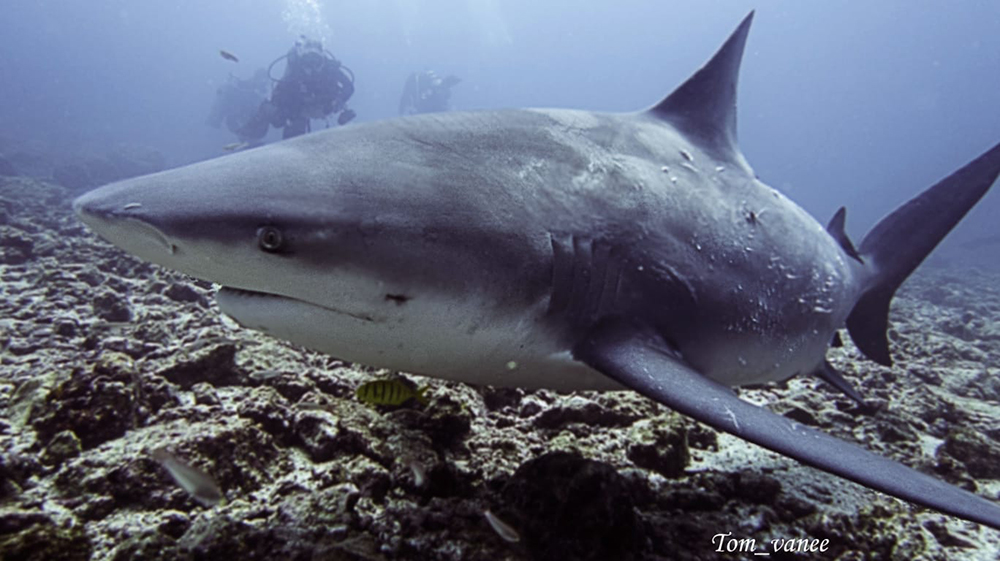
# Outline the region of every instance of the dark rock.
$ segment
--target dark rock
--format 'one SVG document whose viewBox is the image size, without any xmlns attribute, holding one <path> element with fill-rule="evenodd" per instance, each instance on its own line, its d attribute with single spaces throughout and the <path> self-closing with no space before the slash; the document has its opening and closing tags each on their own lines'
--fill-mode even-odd
<svg viewBox="0 0 1000 561">
<path fill-rule="evenodd" d="M 483 389 L 482 393 L 485 405 L 489 411 L 498 411 L 507 408 L 516 408 L 520 403 L 524 395 L 524 390 L 516 388 L 505 388 L 489 387 Z"/>
<path fill-rule="evenodd" d="M 33 486 L 32 477 L 43 470 L 42 466 L 36 455 L 12 454 L 0 454 L 0 499 L 6 499 L 15 497 L 23 490 Z"/>
<path fill-rule="evenodd" d="M 446 463 L 440 463 L 434 465 L 427 473 L 427 481 L 425 489 L 419 489 L 428 495 L 438 497 L 460 497 L 469 495 L 473 488 L 473 482 L 467 473 L 460 473 L 453 465 Z"/>
<path fill-rule="evenodd" d="M 53 331 L 54 333 L 63 337 L 70 338 L 75 337 L 78 332 L 78 326 L 75 319 L 66 317 L 68 318 L 60 318 L 55 321 L 53 325 Z"/>
<path fill-rule="evenodd" d="M 221 514 L 217 516 L 197 519 L 177 544 L 188 553 L 182 558 L 194 561 L 205 561 L 221 559 L 242 559 L 250 561 L 271 561 L 277 559 L 284 561 L 310 561 L 316 559 L 327 559 L 341 561 L 366 561 L 383 558 L 374 551 L 358 551 L 353 548 L 352 540 L 336 541 L 334 536 L 339 537 L 330 527 L 318 526 L 314 532 L 299 525 L 288 524 L 275 528 L 264 525 L 256 525 Z"/>
<path fill-rule="evenodd" d="M 434 447 L 440 450 L 453 449 L 461 446 L 464 439 L 468 436 L 472 426 L 472 414 L 468 408 L 448 394 L 436 396 L 430 407 L 421 414 L 412 414 L 418 412 L 411 410 L 399 410 L 395 418 L 410 428 L 425 434 L 430 438 Z"/>
<path fill-rule="evenodd" d="M 256 422 L 260 428 L 285 444 L 299 444 L 291 429 L 293 422 L 293 413 L 289 407 L 289 402 L 271 387 L 254 387 L 238 406 L 238 415 Z"/>
<path fill-rule="evenodd" d="M 97 287 L 104 283 L 106 279 L 105 275 L 95 268 L 91 266 L 76 273 L 76 278 L 91 287 Z"/>
<path fill-rule="evenodd" d="M 805 500 L 801 498 L 783 494 L 776 497 L 775 508 L 780 519 L 788 521 L 793 521 L 813 514 L 818 510 L 816 504 Z"/>
<path fill-rule="evenodd" d="M 194 395 L 196 403 L 201 405 L 214 406 L 220 404 L 218 393 L 213 385 L 203 382 L 195 383 L 191 388 L 191 390 Z"/>
<path fill-rule="evenodd" d="M 214 346 L 193 360 L 185 361 L 159 372 L 161 376 L 185 389 L 189 389 L 198 382 L 207 382 L 217 387 L 224 386 L 240 385 L 243 375 L 235 363 L 236 346 L 227 343 Z"/>
<path fill-rule="evenodd" d="M 934 537 L 940 545 L 947 547 L 971 548 L 975 546 L 968 541 L 950 532 L 947 527 L 934 521 L 926 521 L 923 525 Z"/>
<path fill-rule="evenodd" d="M 15 265 L 22 264 L 32 259 L 35 244 L 33 239 L 22 231 L 8 226 L 0 226 L 0 263 L 4 264 Z"/>
<path fill-rule="evenodd" d="M 139 530 L 134 533 L 126 536 L 121 542 L 117 544 L 110 557 L 110 561 L 130 561 L 150 559 L 155 559 L 163 561 L 178 561 L 190 559 L 190 554 L 181 550 L 176 543 L 177 537 L 170 536 L 164 533 L 151 530 Z"/>
<path fill-rule="evenodd" d="M 784 416 L 801 424 L 811 426 L 819 426 L 819 423 L 815 416 L 810 412 L 797 406 L 794 406 L 784 413 Z"/>
<path fill-rule="evenodd" d="M 884 415 L 876 419 L 875 425 L 875 429 L 878 433 L 881 440 L 886 443 L 914 443 L 919 440 L 919 436 L 912 426 L 902 419 L 892 416 Z"/>
<path fill-rule="evenodd" d="M 58 525 L 43 512 L 33 512 L 4 510 L 0 514 L 0 551 L 4 559 L 23 561 L 49 561 L 55 559 L 62 561 L 86 561 L 90 559 L 92 547 L 83 526 L 79 524 L 64 528 Z"/>
<path fill-rule="evenodd" d="M 941 453 L 940 447 L 937 454 L 937 463 L 934 467 L 935 471 L 942 476 L 943 479 L 959 487 L 974 493 L 978 490 L 978 486 L 975 481 L 969 476 L 968 471 L 965 465 L 948 454 Z"/>
<path fill-rule="evenodd" d="M 191 522 L 189 517 L 185 513 L 173 511 L 174 512 L 166 512 L 157 529 L 161 533 L 166 535 L 174 539 L 179 539 L 190 526 Z"/>
<path fill-rule="evenodd" d="M 958 427 L 951 430 L 937 451 L 939 462 L 944 454 L 956 460 L 965 466 L 971 476 L 977 478 L 996 479 L 1000 478 L 1000 445 L 984 437 L 972 429 L 962 427 Z"/>
<path fill-rule="evenodd" d="M 136 405 L 133 394 L 134 379 L 131 370 L 131 360 L 115 353 L 105 353 L 92 372 L 75 371 L 71 377 L 51 392 L 48 405 L 31 413 L 31 421 L 40 439 L 48 444 L 60 433 L 70 430 L 78 436 L 83 449 L 91 449 L 106 441 L 121 437 L 135 423 Z"/>
<path fill-rule="evenodd" d="M 534 416 L 538 414 L 543 410 L 542 405 L 535 401 L 528 401 L 522 405 L 518 413 L 520 417 L 526 418 Z"/>
<path fill-rule="evenodd" d="M 692 512 L 712 512 L 721 510 L 735 493 L 733 482 L 729 477 L 717 476 L 708 476 L 701 474 L 693 479 L 698 483 L 690 487 L 683 487 L 672 490 L 664 500 L 666 506 L 676 510 Z"/>
<path fill-rule="evenodd" d="M 164 293 L 169 299 L 179 302 L 184 302 L 205 304 L 205 300 L 203 296 L 188 284 L 171 284 Z"/>
<path fill-rule="evenodd" d="M 667 425 L 654 428 L 652 442 L 632 444 L 628 449 L 627 456 L 636 466 L 656 472 L 668 478 L 674 478 L 682 476 L 690 461 L 690 453 L 687 440 L 687 432 L 682 425 Z"/>
<path fill-rule="evenodd" d="M 769 505 L 774 503 L 781 492 L 782 488 L 781 482 L 775 478 L 762 474 L 748 471 L 736 473 L 736 482 L 735 486 L 736 496 L 755 504 L 760 504 Z"/>
<path fill-rule="evenodd" d="M 718 432 L 701 424 L 697 424 L 690 425 L 686 432 L 689 447 L 695 449 L 711 451 L 718 451 Z"/>
<path fill-rule="evenodd" d="M 103 291 L 92 300 L 92 307 L 95 315 L 108 322 L 129 322 L 133 316 L 127 300 L 122 296 L 112 291 Z"/>
<path fill-rule="evenodd" d="M 302 411 L 296 415 L 293 428 L 294 433 L 303 448 L 307 451 L 314 462 L 320 463 L 329 461 L 339 456 L 363 455 L 374 456 L 370 440 L 361 432 L 349 424 L 340 422 L 336 415 L 315 411 Z"/>
<path fill-rule="evenodd" d="M 283 396 L 291 402 L 297 402 L 306 394 L 316 389 L 315 385 L 311 380 L 296 376 L 279 376 L 263 382 L 271 386 Z"/>
<path fill-rule="evenodd" d="M 554 452 L 525 463 L 515 472 L 502 491 L 503 506 L 494 512 L 518 531 L 532 559 L 548 560 L 555 559 L 578 561 L 590 560 L 601 561 L 612 559 L 624 561 L 638 558 L 645 542 L 641 526 L 635 512 L 634 497 L 626 480 L 608 465 L 566 452 Z"/>
<path fill-rule="evenodd" d="M 319 413 L 308 411 L 297 415 L 294 427 L 294 431 L 313 462 L 320 463 L 330 461 L 340 454 L 348 452 L 347 448 L 357 449 L 358 445 L 364 446 L 364 440 L 352 439 L 350 434 L 346 435 L 339 428 L 332 417 Z"/>
<path fill-rule="evenodd" d="M 82 445 L 80 440 L 72 430 L 66 430 L 58 433 L 52 437 L 45 449 L 41 458 L 43 463 L 50 465 L 58 465 L 68 459 L 78 456 L 82 450 Z"/>
<path fill-rule="evenodd" d="M 585 424 L 589 426 L 616 427 L 628 426 L 638 420 L 638 416 L 626 413 L 606 407 L 584 398 L 570 398 L 564 406 L 551 408 L 546 410 L 534 420 L 534 425 L 539 428 L 546 429 L 558 429 L 570 424 L 577 423 Z"/>
</svg>

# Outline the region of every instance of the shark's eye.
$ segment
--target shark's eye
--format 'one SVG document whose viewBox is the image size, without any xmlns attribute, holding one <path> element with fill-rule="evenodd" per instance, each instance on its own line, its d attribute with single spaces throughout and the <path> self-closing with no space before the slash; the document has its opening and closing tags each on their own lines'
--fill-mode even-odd
<svg viewBox="0 0 1000 561">
<path fill-rule="evenodd" d="M 258 229 L 257 233 L 259 246 L 263 250 L 272 253 L 278 252 L 282 250 L 284 245 L 284 237 L 280 229 L 272 226 L 265 226 Z"/>
</svg>

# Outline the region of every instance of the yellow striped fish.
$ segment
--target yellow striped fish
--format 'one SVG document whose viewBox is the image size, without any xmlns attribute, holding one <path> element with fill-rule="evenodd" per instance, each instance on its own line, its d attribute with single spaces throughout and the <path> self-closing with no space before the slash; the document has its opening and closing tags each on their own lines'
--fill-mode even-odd
<svg viewBox="0 0 1000 561">
<path fill-rule="evenodd" d="M 415 399 L 423 405 L 427 405 L 427 399 L 423 396 L 429 387 L 426 386 L 418 390 L 412 385 L 401 379 L 391 379 L 371 381 L 361 385 L 357 390 L 356 395 L 360 401 L 374 405 L 399 406 L 405 403 L 411 399 Z"/>
</svg>

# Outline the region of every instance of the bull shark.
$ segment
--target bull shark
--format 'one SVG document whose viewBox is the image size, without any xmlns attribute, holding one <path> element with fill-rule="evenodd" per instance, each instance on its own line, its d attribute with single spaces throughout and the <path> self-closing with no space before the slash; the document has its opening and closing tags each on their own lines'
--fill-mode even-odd
<svg viewBox="0 0 1000 561">
<path fill-rule="evenodd" d="M 81 220 L 106 240 L 143 259 L 221 285 L 216 298 L 222 311 L 243 326 L 351 361 L 469 383 L 564 390 L 630 388 L 697 420 L 810 465 L 913 503 L 1000 529 L 1000 505 L 740 399 L 730 388 L 816 373 L 861 403 L 863 397 L 825 360 L 826 351 L 844 326 L 860 351 L 878 364 L 891 365 L 887 334 L 889 305 L 895 290 L 992 185 L 1000 172 L 1000 144 L 886 216 L 856 247 L 845 233 L 843 208 L 825 227 L 781 193 L 758 180 L 736 144 L 736 85 L 752 11 L 708 63 L 667 97 L 647 110 L 621 114 L 555 109 L 523 109 L 423 115 L 357 125 L 309 135 L 169 171 L 113 183 L 80 196 L 73 205 Z"/>
</svg>

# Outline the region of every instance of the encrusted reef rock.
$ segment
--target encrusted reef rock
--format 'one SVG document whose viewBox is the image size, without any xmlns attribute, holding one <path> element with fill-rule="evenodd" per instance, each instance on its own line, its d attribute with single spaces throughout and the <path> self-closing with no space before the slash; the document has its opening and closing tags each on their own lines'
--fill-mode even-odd
<svg viewBox="0 0 1000 561">
<path fill-rule="evenodd" d="M 0 552 L 4 559 L 23 561 L 48 561 L 54 559 L 73 561 L 86 561 L 91 559 L 92 546 L 84 528 L 80 524 L 65 526 L 56 523 L 49 514 L 39 511 L 23 511 L 3 508 L 0 512 Z"/>
<path fill-rule="evenodd" d="M 501 514 L 512 513 L 510 519 L 521 529 L 525 548 L 533 559 L 619 560 L 626 561 L 636 559 L 646 546 L 629 481 L 610 466 L 569 452 L 555 452 L 530 460 L 519 467 L 502 490 L 502 505 L 497 512 Z"/>
<path fill-rule="evenodd" d="M 714 431 L 629 392 L 563 394 L 507 388 L 482 388 L 404 376 L 427 391 L 428 405 L 371 406 L 354 397 L 361 383 L 396 375 L 303 350 L 238 327 L 217 311 L 210 285 L 136 261 L 95 238 L 77 223 L 69 208 L 73 189 L 31 179 L 0 177 L 0 560 L 289 559 L 464 561 L 533 560 L 726 560 L 751 558 L 718 548 L 732 538 L 753 544 L 772 559 L 996 559 L 1000 534 L 885 497 Z M 876 407 L 868 415 L 818 380 L 806 377 L 738 392 L 746 399 L 992 497 L 1000 491 L 998 436 L 1000 384 L 993 365 L 1000 363 L 1000 273 L 924 270 L 907 282 L 894 306 L 891 335 L 896 366 L 888 369 L 863 360 L 849 341 L 828 355 Z M 225 500 L 201 502 L 178 485 L 159 459 L 165 454 L 207 478 Z M 774 544 L 820 544 L 825 548 L 789 553 Z"/>
<path fill-rule="evenodd" d="M 976 478 L 991 479 L 995 480 L 1000 479 L 1000 444 L 995 437 L 1000 433 L 1000 429 L 992 431 L 992 437 L 964 427 L 955 427 L 948 434 L 942 446 L 938 448 L 937 454 L 940 460 L 951 458 L 963 464 L 969 476 Z"/>
</svg>

